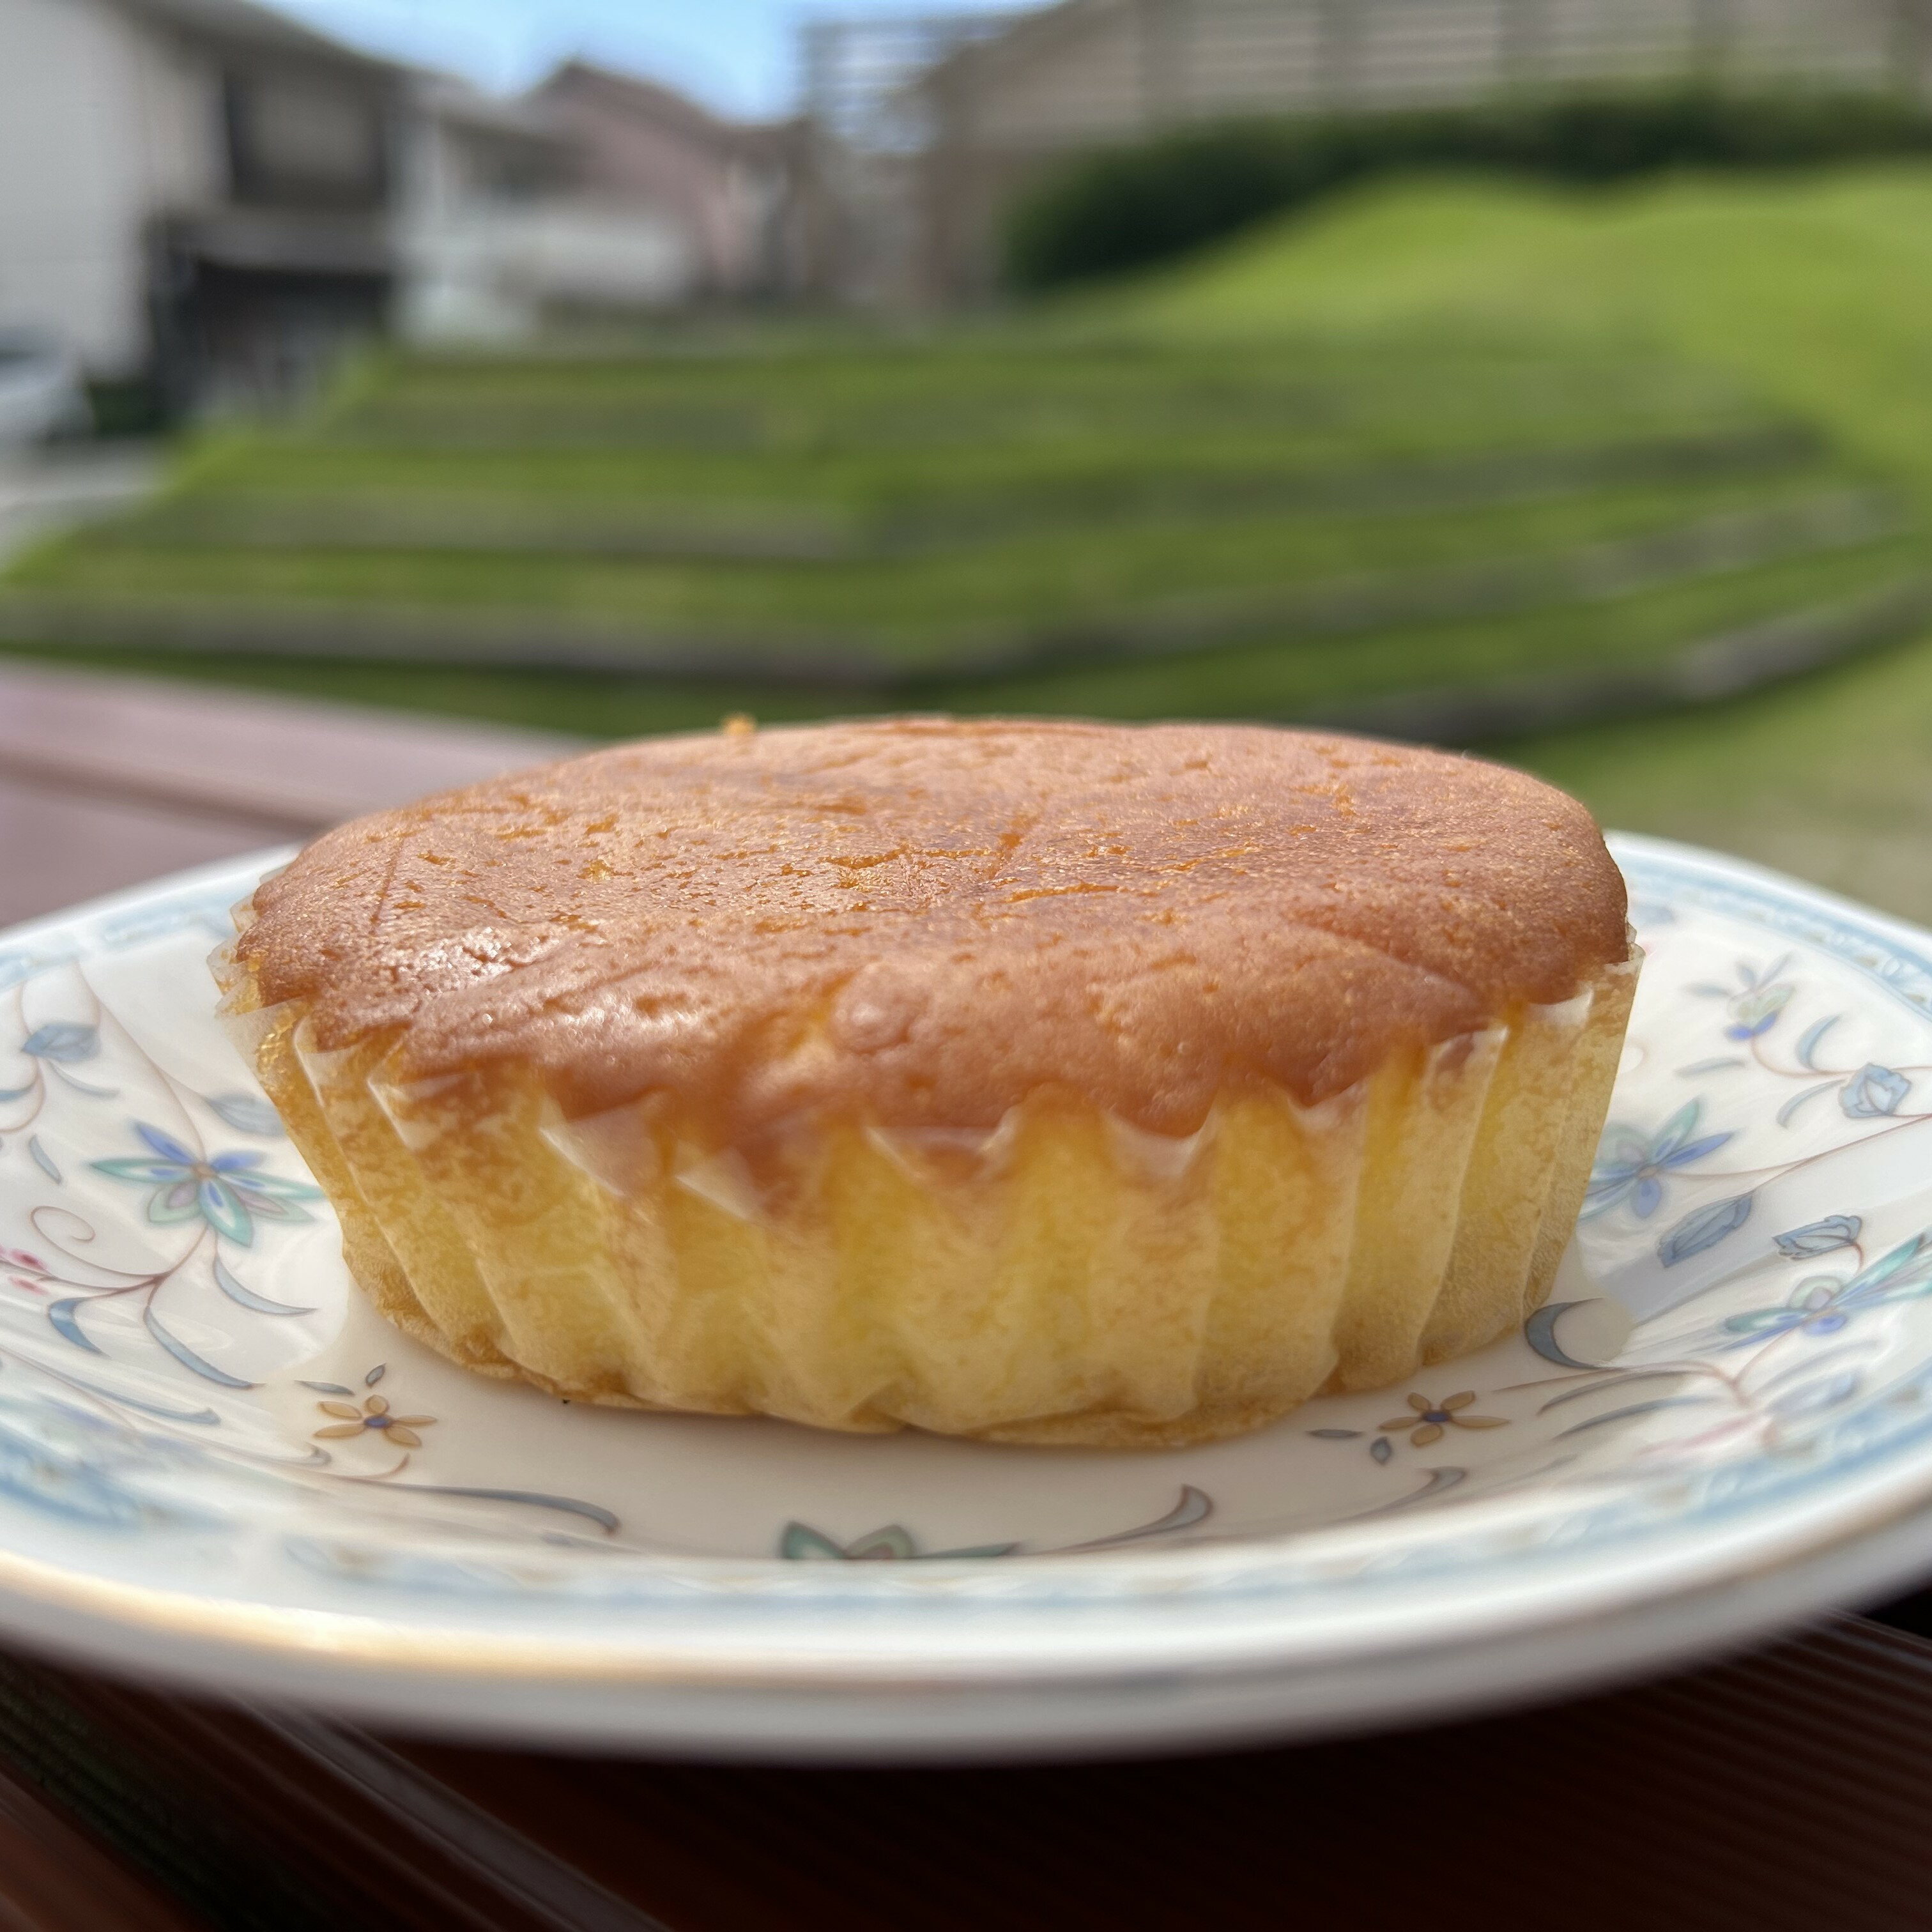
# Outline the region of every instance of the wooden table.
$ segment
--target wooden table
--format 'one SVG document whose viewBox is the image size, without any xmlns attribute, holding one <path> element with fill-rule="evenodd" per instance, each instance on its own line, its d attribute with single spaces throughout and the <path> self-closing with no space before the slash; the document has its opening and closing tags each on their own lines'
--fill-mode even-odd
<svg viewBox="0 0 1932 1932">
<path fill-rule="evenodd" d="M 234 1709 L 0 1654 L 0 1932 L 182 1932 L 196 1926 L 316 1932 L 791 1932 L 791 1928 L 1052 1928 L 1052 1932 L 1317 1927 L 1324 1932 L 1420 1932 L 1424 1927 L 1611 1928 L 1620 1932 L 1862 1932 L 1932 1926 L 1932 1639 L 1930 1598 L 1892 1606 L 1888 1624 L 1846 1616 L 1751 1655 L 1658 1684 L 1546 1709 L 1402 1736 L 1194 1759 L 1076 1767 L 901 1772 L 718 1768 L 548 1756 L 382 1737 L 293 1712 Z M 207 692 L 19 670 L 0 674 L 0 924 L 316 829 L 349 814 L 553 754 L 560 740 Z"/>
<path fill-rule="evenodd" d="M 579 742 L 549 735 L 277 699 L 203 687 L 70 674 L 13 665 L 0 670 L 0 926 L 200 863 L 309 836 L 346 817 L 560 755 Z"/>
</svg>

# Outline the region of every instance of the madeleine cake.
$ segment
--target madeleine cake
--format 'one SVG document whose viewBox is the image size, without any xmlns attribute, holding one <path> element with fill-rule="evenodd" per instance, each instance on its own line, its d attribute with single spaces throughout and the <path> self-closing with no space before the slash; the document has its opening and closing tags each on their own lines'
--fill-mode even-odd
<svg viewBox="0 0 1932 1932">
<path fill-rule="evenodd" d="M 650 740 L 430 799 L 332 831 L 257 889 L 216 965 L 238 1037 L 340 1218 L 350 1268 L 386 1316 L 455 1360 L 578 1400 L 1035 1443 L 1172 1446 L 1255 1428 L 1324 1389 L 1374 1387 L 1494 1339 L 1544 1298 L 1580 1203 L 1635 985 L 1622 880 L 1583 808 L 1526 775 L 1475 760 L 1352 738 L 1260 728 L 910 719 Z"/>
</svg>

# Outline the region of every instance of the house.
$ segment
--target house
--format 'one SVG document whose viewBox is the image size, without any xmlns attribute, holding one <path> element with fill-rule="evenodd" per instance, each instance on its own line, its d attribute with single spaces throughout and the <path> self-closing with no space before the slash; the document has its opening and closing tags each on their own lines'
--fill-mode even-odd
<svg viewBox="0 0 1932 1932">
<path fill-rule="evenodd" d="M 348 336 L 381 325 L 397 272 L 387 227 L 410 78 L 401 68 L 356 53 L 244 0 L 0 0 L 0 327 L 39 333 L 68 347 L 97 382 L 149 384 L 174 404 L 283 391 Z"/>
<path fill-rule="evenodd" d="M 0 0 L 0 335 L 78 359 L 93 385 L 146 396 L 167 413 L 272 400 L 298 392 L 349 342 L 396 325 L 417 340 L 507 340 L 527 336 L 560 313 L 633 314 L 698 298 L 760 296 L 802 286 L 799 130 L 724 122 L 663 87 L 573 64 L 523 99 L 497 100 L 449 79 L 356 52 L 250 0 Z"/>
<path fill-rule="evenodd" d="M 873 158 L 873 175 L 902 184 L 898 231 L 909 238 L 898 280 L 915 300 L 952 302 L 986 292 L 994 278 L 999 214 L 1016 192 L 1070 152 L 1196 121 L 1261 113 L 1337 112 L 1469 101 L 1505 91 L 1685 77 L 1796 78 L 1835 85 L 1924 88 L 1932 54 L 1932 0 L 1064 0 L 994 20 L 993 30 L 952 35 L 911 75 L 890 58 L 909 24 L 886 18 L 820 26 L 815 72 L 880 76 L 869 98 L 811 100 L 813 114 Z"/>
<path fill-rule="evenodd" d="M 743 297 L 796 292 L 810 280 L 808 131 L 800 123 L 746 123 L 723 119 L 668 88 L 579 62 L 565 64 L 525 98 L 568 131 L 579 153 L 581 186 L 618 204 L 643 199 L 662 208 L 688 238 L 693 253 L 693 292 L 710 297 Z"/>
<path fill-rule="evenodd" d="M 706 232 L 680 200 L 680 177 L 610 186 L 602 182 L 568 118 L 541 98 L 502 100 L 442 76 L 425 76 L 416 89 L 395 232 L 400 281 L 394 319 L 404 334 L 421 341 L 511 342 L 531 335 L 560 313 L 621 314 L 664 308 L 697 295 L 706 284 Z"/>
</svg>

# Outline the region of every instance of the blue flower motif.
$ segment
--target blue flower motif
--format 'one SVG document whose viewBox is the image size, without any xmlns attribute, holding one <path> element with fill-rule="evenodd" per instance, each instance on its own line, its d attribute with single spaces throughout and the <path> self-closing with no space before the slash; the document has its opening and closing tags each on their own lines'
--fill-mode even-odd
<svg viewBox="0 0 1932 1932">
<path fill-rule="evenodd" d="M 26 1056 L 64 1064 L 90 1059 L 99 1053 L 98 1029 L 91 1025 L 71 1022 L 54 1022 L 37 1028 L 22 1043 L 20 1051 Z"/>
<path fill-rule="evenodd" d="M 322 1198 L 320 1189 L 256 1171 L 265 1156 L 257 1150 L 240 1150 L 203 1157 L 159 1129 L 136 1121 L 134 1130 L 154 1157 L 130 1156 L 92 1162 L 93 1170 L 117 1180 L 153 1188 L 146 1208 L 148 1221 L 163 1225 L 201 1220 L 220 1235 L 243 1246 L 252 1245 L 256 1218 L 289 1222 L 308 1222 L 313 1218 L 297 1203 Z"/>
<path fill-rule="evenodd" d="M 1868 1064 L 1842 1087 L 1839 1097 L 1841 1109 L 1847 1118 L 1856 1119 L 1881 1118 L 1893 1115 L 1910 1091 L 1911 1082 L 1905 1076 L 1877 1064 Z"/>
<path fill-rule="evenodd" d="M 1658 1251 L 1660 1262 L 1667 1268 L 1708 1250 L 1733 1234 L 1750 1219 L 1755 1205 L 1755 1192 L 1748 1193 L 1708 1204 L 1688 1214 L 1658 1241 Z"/>
<path fill-rule="evenodd" d="M 1692 985 L 1686 989 L 1697 996 L 1725 1000 L 1730 1022 L 1724 1030 L 1726 1039 L 1746 1042 L 1770 1030 L 1797 989 L 1795 985 L 1778 977 L 1790 960 L 1788 953 L 1761 974 L 1744 961 L 1738 962 L 1736 986 L 1707 982 Z"/>
<path fill-rule="evenodd" d="M 1787 1333 L 1800 1332 L 1816 1336 L 1833 1334 L 1847 1326 L 1852 1312 L 1839 1305 L 1838 1294 L 1843 1285 L 1838 1277 L 1814 1277 L 1799 1285 L 1789 1303 L 1780 1307 L 1756 1310 L 1726 1318 L 1724 1328 L 1756 1342 Z"/>
<path fill-rule="evenodd" d="M 273 1106 L 261 1096 L 238 1092 L 205 1096 L 208 1107 L 230 1128 L 264 1138 L 283 1138 L 284 1130 Z"/>
<path fill-rule="evenodd" d="M 1731 1347 L 1744 1346 L 1795 1331 L 1820 1336 L 1842 1330 L 1856 1315 L 1873 1308 L 1922 1298 L 1932 1292 L 1932 1231 L 1925 1231 L 1895 1247 L 1847 1280 L 1830 1276 L 1811 1276 L 1799 1283 L 1786 1305 L 1754 1310 L 1726 1318 L 1722 1328 L 1742 1338 Z"/>
<path fill-rule="evenodd" d="M 1726 1037 L 1736 1042 L 1750 1041 L 1772 1029 L 1796 989 L 1788 983 L 1771 986 L 1740 996 L 1729 1004 L 1731 1023 L 1724 1030 Z"/>
<path fill-rule="evenodd" d="M 1839 1214 L 1773 1237 L 1775 1246 L 1789 1259 L 1810 1258 L 1856 1243 L 1863 1228 L 1862 1216 Z"/>
<path fill-rule="evenodd" d="M 1628 1126 L 1613 1123 L 1607 1130 L 1586 1192 L 1583 1219 L 1593 1218 L 1628 1200 L 1636 1218 L 1648 1219 L 1664 1201 L 1664 1176 L 1714 1153 L 1733 1136 L 1730 1131 L 1694 1138 L 1701 1114 L 1701 1102 L 1694 1100 L 1676 1112 L 1653 1138 Z"/>
</svg>

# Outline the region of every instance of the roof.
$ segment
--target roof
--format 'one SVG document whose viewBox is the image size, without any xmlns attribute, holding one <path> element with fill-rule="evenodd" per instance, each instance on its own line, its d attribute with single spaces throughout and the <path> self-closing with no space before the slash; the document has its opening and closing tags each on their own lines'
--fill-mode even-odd
<svg viewBox="0 0 1932 1932">
<path fill-rule="evenodd" d="M 542 104 L 589 104 L 637 116 L 698 146 L 748 157 L 767 154 L 787 139 L 790 124 L 736 122 L 717 116 L 686 94 L 657 82 L 575 60 L 566 62 L 531 91 L 527 98 Z"/>
<path fill-rule="evenodd" d="M 128 11 L 189 34 L 234 46 L 327 61 L 334 64 L 399 74 L 406 70 L 400 64 L 352 48 L 254 0 L 115 0 Z"/>
<path fill-rule="evenodd" d="M 422 78 L 415 97 L 424 112 L 438 121 L 498 135 L 550 145 L 568 141 L 568 133 L 546 102 L 527 98 L 506 98 L 487 93 L 456 77 L 433 74 Z"/>
</svg>

